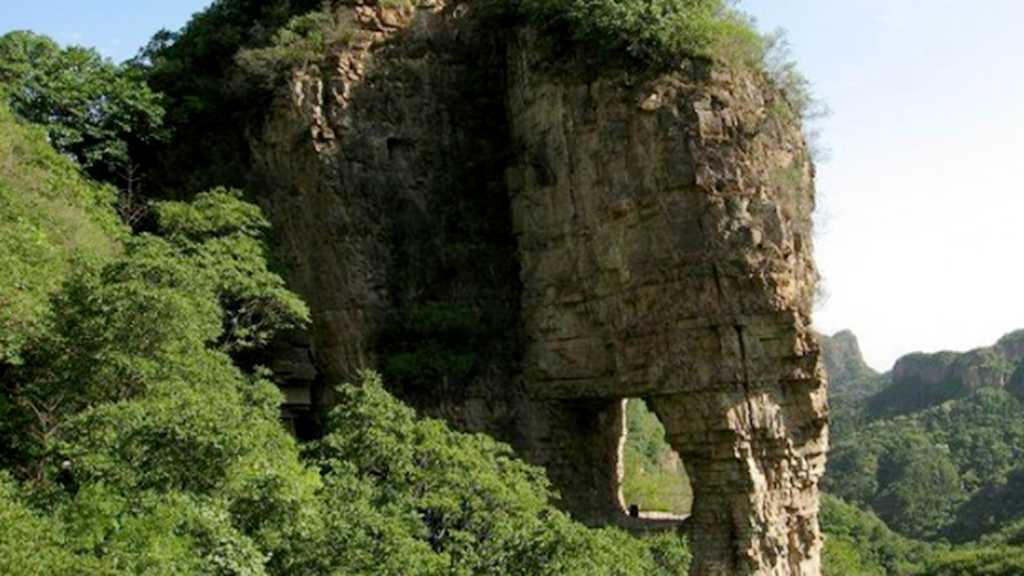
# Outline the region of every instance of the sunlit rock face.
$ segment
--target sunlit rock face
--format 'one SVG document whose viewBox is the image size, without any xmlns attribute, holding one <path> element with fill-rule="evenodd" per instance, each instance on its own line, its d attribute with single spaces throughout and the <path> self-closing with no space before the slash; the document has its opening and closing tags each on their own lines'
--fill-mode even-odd
<svg viewBox="0 0 1024 576">
<path fill-rule="evenodd" d="M 818 524 L 818 490 L 827 444 L 825 380 L 810 316 L 816 274 L 812 257 L 813 168 L 798 126 L 783 97 L 761 75 L 695 59 L 661 75 L 582 69 L 542 51 L 531 31 L 496 28 L 464 8 L 436 4 L 417 10 L 386 10 L 368 2 L 352 13 L 362 29 L 350 46 L 331 55 L 327 65 L 296 70 L 253 144 L 253 189 L 276 223 L 279 244 L 292 266 L 291 282 L 314 309 L 311 350 L 323 384 L 349 378 L 363 365 L 390 369 L 394 391 L 429 414 L 443 416 L 459 428 L 489 432 L 511 443 L 524 458 L 545 466 L 565 508 L 591 525 L 619 522 L 617 469 L 623 397 L 644 397 L 660 418 L 694 485 L 694 511 L 688 523 L 695 556 L 692 574 L 818 574 L 822 538 Z M 429 341 L 434 359 L 431 385 L 408 375 L 409 360 L 422 357 Z M 424 329 L 423 318 L 442 319 Z"/>
</svg>

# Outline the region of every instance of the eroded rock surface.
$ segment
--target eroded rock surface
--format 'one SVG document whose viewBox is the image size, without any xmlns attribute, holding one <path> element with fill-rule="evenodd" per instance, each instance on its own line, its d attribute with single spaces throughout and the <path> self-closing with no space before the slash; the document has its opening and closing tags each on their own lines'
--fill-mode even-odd
<svg viewBox="0 0 1024 576">
<path fill-rule="evenodd" d="M 817 498 L 827 442 L 825 379 L 809 315 L 816 274 L 811 255 L 812 165 L 787 103 L 762 76 L 695 59 L 660 77 L 618 71 L 578 71 L 539 50 L 530 30 L 505 30 L 478 19 L 463 5 L 426 4 L 417 11 L 386 10 L 368 1 L 353 12 L 363 30 L 351 46 L 332 55 L 329 65 L 298 70 L 252 147 L 257 163 L 252 186 L 274 220 L 282 247 L 294 265 L 293 287 L 307 298 L 313 311 L 312 351 L 323 383 L 349 378 L 363 365 L 389 369 L 398 395 L 464 429 L 487 431 L 513 444 L 524 458 L 545 466 L 567 510 L 592 525 L 619 519 L 617 468 L 623 397 L 644 397 L 662 421 L 695 486 L 691 538 L 695 556 L 692 574 L 817 574 L 821 544 Z M 431 384 L 418 381 L 408 367 L 430 357 Z"/>
</svg>

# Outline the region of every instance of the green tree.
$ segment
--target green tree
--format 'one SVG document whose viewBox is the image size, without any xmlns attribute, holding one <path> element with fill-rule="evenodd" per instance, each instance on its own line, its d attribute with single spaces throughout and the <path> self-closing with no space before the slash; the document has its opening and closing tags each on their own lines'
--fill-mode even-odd
<svg viewBox="0 0 1024 576">
<path fill-rule="evenodd" d="M 355 574 L 506 574 L 511 575 L 574 574 L 682 574 L 690 557 L 676 535 L 645 543 L 615 529 L 592 530 L 575 523 L 549 503 L 551 494 L 542 470 L 515 459 L 510 448 L 484 435 L 453 432 L 441 421 L 415 418 L 415 413 L 385 392 L 376 374 L 365 374 L 361 385 L 341 387 L 342 402 L 330 417 L 330 433 L 312 448 L 311 456 L 323 472 L 326 502 L 339 512 L 329 515 L 329 533 L 339 535 L 356 546 L 339 546 L 321 556 L 320 561 L 347 566 Z"/>
<path fill-rule="evenodd" d="M 276 32 L 294 16 L 316 11 L 324 4 L 321 0 L 218 0 L 196 15 L 179 31 L 158 31 L 132 64 L 143 72 L 150 89 L 162 95 L 167 113 L 166 124 L 170 132 L 169 141 L 151 143 L 132 156 L 151 173 L 152 185 L 163 198 L 180 198 L 220 185 L 240 187 L 245 185 L 249 166 L 247 132 L 259 123 L 274 93 L 261 82 L 249 83 L 235 61 L 240 49 L 263 47 L 270 43 Z"/>
<path fill-rule="evenodd" d="M 110 205 L 115 195 L 111 189 L 91 183 L 81 176 L 75 164 L 52 148 L 43 129 L 16 117 L 7 105 L 0 101 L 0 363 L 20 363 L 22 347 L 31 339 L 41 334 L 50 318 L 50 299 L 58 291 L 70 272 L 78 266 L 97 264 L 114 255 L 119 240 L 124 234 Z"/>
<path fill-rule="evenodd" d="M 19 495 L 18 485 L 4 472 L 0 470 L 0 573 L 13 576 L 25 576 L 39 574 L 72 575 L 77 567 L 83 574 L 90 570 L 79 563 L 70 549 L 66 546 L 67 542 L 60 522 L 40 514 L 28 506 Z"/>
<path fill-rule="evenodd" d="M 122 169 L 129 164 L 129 147 L 162 138 L 163 109 L 158 95 L 147 86 L 137 68 L 104 60 L 95 50 L 76 46 L 62 48 L 50 38 L 27 31 L 14 31 L 0 37 L 0 96 L 20 116 L 46 127 L 52 144 L 59 151 L 74 157 L 90 176 L 99 180 L 114 182 Z"/>
<path fill-rule="evenodd" d="M 203 366 L 217 366 L 204 359 L 214 351 L 233 352 L 265 343 L 277 330 L 302 324 L 309 315 L 304 303 L 283 287 L 283 280 L 268 270 L 259 234 L 266 223 L 258 209 L 241 201 L 235 193 L 214 191 L 199 196 L 193 205 L 171 203 L 156 207 L 162 236 L 147 234 L 127 238 L 122 253 L 101 268 L 86 268 L 72 275 L 52 301 L 53 316 L 48 330 L 24 347 L 22 365 L 9 367 L 9 377 L 2 381 L 7 417 L 0 427 L 9 459 L 19 467 L 20 474 L 34 476 L 43 472 L 39 465 L 67 418 L 97 403 L 131 399 L 200 361 Z"/>
<path fill-rule="evenodd" d="M 830 576 L 891 574 L 896 575 L 914 574 L 925 560 L 935 553 L 941 547 L 908 538 L 894 532 L 877 516 L 831 495 L 821 494 L 821 524 L 826 537 L 823 559 L 823 572 Z"/>
<path fill-rule="evenodd" d="M 84 267 L 74 272 L 53 300 L 48 329 L 25 345 L 21 365 L 7 367 L 0 388 L 7 410 L 0 431 L 1 463 L 18 475 L 32 502 L 57 522 L 65 545 L 86 566 L 96 564 L 96 573 L 288 573 L 292 545 L 316 526 L 314 498 L 320 477 L 300 462 L 297 445 L 279 424 L 280 391 L 260 373 L 243 374 L 227 353 L 262 343 L 277 329 L 305 321 L 306 308 L 267 267 L 258 236 L 265 224 L 258 210 L 227 191 L 212 191 L 189 205 L 173 203 L 156 208 L 162 236 L 147 234 L 127 238 L 121 253 L 101 266 Z M 73 498 L 53 480 L 68 472 L 74 474 Z M 62 459 L 70 468 L 57 470 Z M 34 574 L 21 568 L 13 574 Z"/>
</svg>

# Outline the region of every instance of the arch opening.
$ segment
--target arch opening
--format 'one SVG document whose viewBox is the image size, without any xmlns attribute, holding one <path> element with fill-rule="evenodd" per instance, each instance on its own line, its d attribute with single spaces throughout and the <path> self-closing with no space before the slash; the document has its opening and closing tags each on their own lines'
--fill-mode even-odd
<svg viewBox="0 0 1024 576">
<path fill-rule="evenodd" d="M 693 504 L 693 489 L 681 457 L 668 442 L 665 428 L 656 415 L 642 398 L 627 398 L 622 402 L 623 423 L 617 458 L 619 509 L 633 521 L 658 521 L 672 523 L 682 522 L 690 515 Z"/>
</svg>

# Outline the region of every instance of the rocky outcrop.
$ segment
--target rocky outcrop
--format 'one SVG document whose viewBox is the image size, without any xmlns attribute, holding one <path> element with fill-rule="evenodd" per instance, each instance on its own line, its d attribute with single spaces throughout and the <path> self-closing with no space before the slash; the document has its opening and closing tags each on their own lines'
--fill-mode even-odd
<svg viewBox="0 0 1024 576">
<path fill-rule="evenodd" d="M 876 372 L 864 361 L 857 338 L 851 330 L 843 330 L 831 336 L 823 335 L 819 336 L 822 356 L 829 375 L 829 393 L 833 407 L 843 403 L 866 398 L 876 393 L 890 383 L 890 373 L 880 374 Z"/>
<path fill-rule="evenodd" d="M 944 351 L 935 353 L 918 352 L 899 357 L 891 373 L 891 384 L 870 400 L 870 406 L 873 412 L 880 415 L 892 415 L 917 411 L 957 398 L 966 396 L 984 388 L 1006 388 L 1017 395 L 1020 379 L 1011 378 L 1015 370 L 1024 358 L 1024 333 L 1020 331 L 1005 335 L 992 346 L 978 348 L 965 352 Z"/>
<path fill-rule="evenodd" d="M 800 134 L 773 112 L 773 94 L 759 77 L 693 60 L 673 74 L 637 82 L 624 75 L 610 75 L 587 82 L 572 81 L 529 46 L 537 44 L 524 32 L 513 46 L 509 108 L 514 140 L 524 147 L 510 173 L 510 190 L 520 251 L 524 322 L 528 341 L 523 371 L 529 396 L 560 399 L 644 396 L 665 425 L 672 445 L 681 454 L 694 487 L 693 538 L 699 574 L 811 573 L 820 541 L 817 524 L 817 480 L 824 466 L 826 397 L 809 316 L 815 273 L 810 253 L 811 172 Z"/>
<path fill-rule="evenodd" d="M 830 336 L 820 335 L 820 344 L 824 359 L 832 384 L 832 390 L 834 394 L 837 381 L 846 382 L 854 382 L 874 377 L 878 375 L 864 360 L 856 335 L 851 330 L 842 330 Z"/>
<path fill-rule="evenodd" d="M 292 283 L 313 309 L 312 352 L 324 383 L 351 377 L 357 368 L 372 364 L 386 369 L 398 395 L 462 428 L 485 431 L 513 444 L 524 458 L 545 466 L 565 508 L 592 525 L 618 521 L 618 469 L 623 397 L 644 397 L 662 421 L 695 487 L 691 537 L 695 574 L 817 574 L 821 544 L 817 494 L 827 443 L 825 377 L 809 315 L 816 274 L 811 254 L 812 168 L 799 129 L 782 95 L 760 74 L 698 60 L 684 62 L 673 72 L 657 75 L 616 70 L 574 70 L 572 62 L 544 53 L 529 29 L 507 30 L 475 16 L 466 4 L 388 11 L 368 1 L 354 11 L 362 31 L 325 66 L 298 69 L 252 146 L 256 164 L 251 188 L 274 220 L 281 248 L 293 264 Z"/>
</svg>

